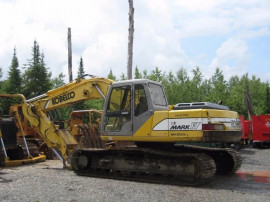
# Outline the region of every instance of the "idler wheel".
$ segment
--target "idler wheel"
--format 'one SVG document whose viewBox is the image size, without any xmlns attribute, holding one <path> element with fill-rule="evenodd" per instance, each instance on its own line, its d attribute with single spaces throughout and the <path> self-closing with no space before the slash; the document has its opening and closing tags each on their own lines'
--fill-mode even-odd
<svg viewBox="0 0 270 202">
<path fill-rule="evenodd" d="M 80 155 L 78 158 L 78 167 L 81 169 L 85 169 L 88 165 L 88 160 L 87 156 L 83 155 Z"/>
</svg>

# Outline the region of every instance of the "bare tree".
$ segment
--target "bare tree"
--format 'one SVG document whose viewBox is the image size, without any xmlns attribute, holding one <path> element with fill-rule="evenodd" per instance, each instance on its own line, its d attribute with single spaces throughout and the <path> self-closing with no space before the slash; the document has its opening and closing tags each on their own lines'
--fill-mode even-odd
<svg viewBox="0 0 270 202">
<path fill-rule="evenodd" d="M 133 47 L 134 29 L 134 15 L 133 0 L 129 0 L 129 28 L 128 45 L 128 53 L 127 70 L 127 77 L 128 79 L 132 79 L 132 67 L 133 51 Z"/>
<path fill-rule="evenodd" d="M 69 78 L 69 82 L 72 82 L 73 78 L 72 71 L 72 50 L 71 35 L 71 28 L 68 28 L 68 38 L 67 36 L 68 42 L 68 70 Z M 72 113 L 73 109 L 73 105 L 70 106 L 70 110 Z"/>
<path fill-rule="evenodd" d="M 68 28 L 68 70 L 69 78 L 69 82 L 72 82 L 73 79 L 72 74 L 72 51 L 71 36 L 71 28 Z"/>
<path fill-rule="evenodd" d="M 252 120 L 252 116 L 255 115 L 253 108 L 253 104 L 252 99 L 251 97 L 248 83 L 246 81 L 246 92 L 245 90 L 246 105 L 247 107 L 249 120 Z"/>
</svg>

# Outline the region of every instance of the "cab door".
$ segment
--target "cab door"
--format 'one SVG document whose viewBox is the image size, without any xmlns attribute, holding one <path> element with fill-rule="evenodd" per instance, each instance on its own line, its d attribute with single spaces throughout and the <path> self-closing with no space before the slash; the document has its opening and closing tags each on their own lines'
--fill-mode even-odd
<svg viewBox="0 0 270 202">
<path fill-rule="evenodd" d="M 134 105 L 133 128 L 133 133 L 137 136 L 149 136 L 151 132 L 152 118 L 153 110 L 150 104 L 151 100 L 149 96 L 148 88 L 147 83 L 144 83 L 140 84 L 135 84 L 134 87 L 134 92 L 133 101 Z"/>
<path fill-rule="evenodd" d="M 131 99 L 132 91 L 131 92 L 132 86 L 130 85 L 123 85 L 121 86 L 116 86 L 111 89 L 111 91 L 109 99 L 107 103 L 107 107 L 105 109 L 105 121 L 104 130 L 107 135 L 116 136 L 132 136 L 132 113 L 131 109 L 132 101 Z"/>
</svg>

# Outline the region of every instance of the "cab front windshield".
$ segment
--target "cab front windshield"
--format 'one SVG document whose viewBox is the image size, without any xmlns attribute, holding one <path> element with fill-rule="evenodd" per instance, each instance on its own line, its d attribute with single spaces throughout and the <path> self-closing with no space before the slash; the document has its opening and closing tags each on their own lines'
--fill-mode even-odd
<svg viewBox="0 0 270 202">
<path fill-rule="evenodd" d="M 149 88 L 152 100 L 153 100 L 153 104 L 155 105 L 162 106 L 166 106 L 168 105 L 166 99 L 166 97 L 163 90 L 161 86 L 156 84 L 150 83 L 149 86 Z"/>
</svg>

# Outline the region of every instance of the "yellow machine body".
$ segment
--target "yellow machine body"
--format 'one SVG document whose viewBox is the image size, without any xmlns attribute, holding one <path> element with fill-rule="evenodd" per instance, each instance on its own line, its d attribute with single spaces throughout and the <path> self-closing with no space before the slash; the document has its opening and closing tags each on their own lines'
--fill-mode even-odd
<svg viewBox="0 0 270 202">
<path fill-rule="evenodd" d="M 239 116 L 237 112 L 231 111 L 225 106 L 212 103 L 192 103 L 192 106 L 188 103 L 181 105 L 169 106 L 167 102 L 165 94 L 162 87 L 159 83 L 147 80 L 130 80 L 132 81 L 120 82 L 112 84 L 103 111 L 103 116 L 101 128 L 101 139 L 107 141 L 123 141 L 146 142 L 200 142 L 223 143 L 230 143 L 239 142 L 241 138 L 241 129 Z"/>
<path fill-rule="evenodd" d="M 101 136 L 102 140 L 109 141 L 125 141 L 168 142 L 189 142 L 187 141 L 196 142 L 206 142 L 210 140 L 207 138 L 206 134 L 210 132 L 222 133 L 218 136 L 226 138 L 225 131 L 231 142 L 235 142 L 239 141 L 239 136 L 241 132 L 239 117 L 238 112 L 220 110 L 202 109 L 195 109 L 193 110 L 179 110 L 157 111 L 149 118 L 145 122 L 134 134 L 133 136 L 107 136 L 105 135 Z M 203 126 L 211 124 L 217 129 L 213 130 L 208 129 L 203 130 Z M 236 133 L 239 135 L 232 139 L 232 134 Z M 222 142 L 220 138 L 218 142 Z"/>
</svg>

